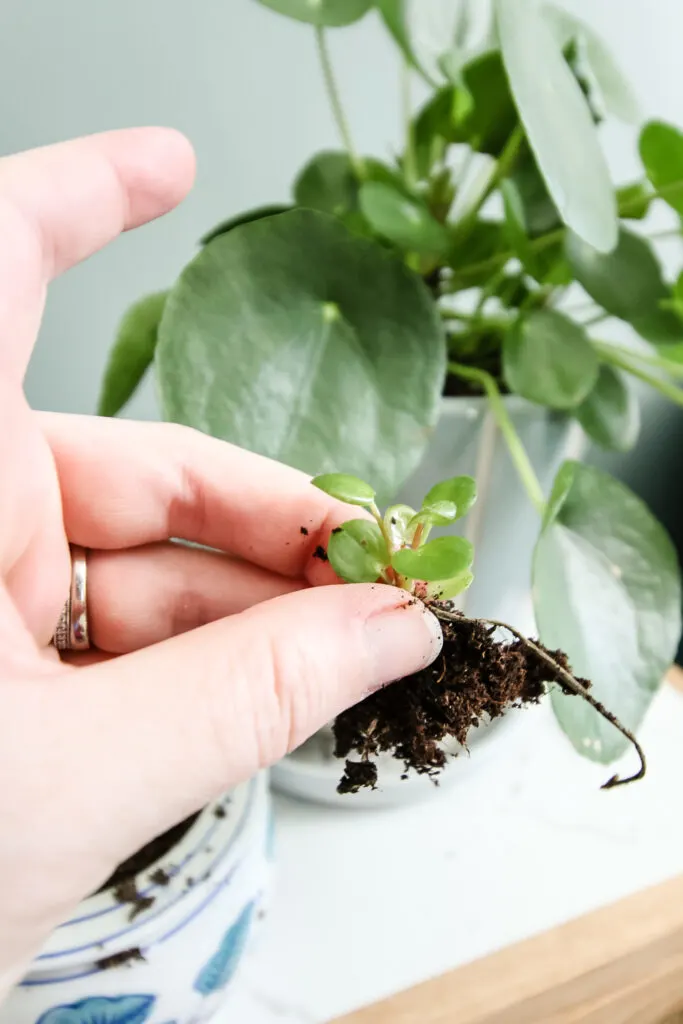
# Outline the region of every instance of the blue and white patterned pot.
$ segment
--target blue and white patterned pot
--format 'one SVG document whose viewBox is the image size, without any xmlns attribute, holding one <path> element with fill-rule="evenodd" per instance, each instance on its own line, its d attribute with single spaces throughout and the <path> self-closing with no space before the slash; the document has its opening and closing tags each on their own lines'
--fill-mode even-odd
<svg viewBox="0 0 683 1024">
<path fill-rule="evenodd" d="M 110 890 L 90 897 L 81 904 L 70 920 L 53 933 L 23 981 L 16 987 L 0 1010 L 0 1024 L 199 1024 L 210 1019 L 229 994 L 230 983 L 260 911 L 269 881 L 273 836 L 273 824 L 266 776 L 264 772 L 205 809 L 183 838 L 163 858 L 136 878 L 138 893 L 153 898 L 151 905 L 131 920 L 131 906 L 117 903 Z M 161 868 L 169 881 L 160 885 L 149 877 Z M 117 956 L 124 962 L 103 968 L 102 962 Z"/>
</svg>

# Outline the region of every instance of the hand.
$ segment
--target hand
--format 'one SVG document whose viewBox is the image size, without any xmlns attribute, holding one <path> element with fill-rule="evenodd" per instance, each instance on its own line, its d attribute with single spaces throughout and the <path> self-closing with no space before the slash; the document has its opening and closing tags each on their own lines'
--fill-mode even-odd
<svg viewBox="0 0 683 1024">
<path fill-rule="evenodd" d="M 440 649 L 440 630 L 430 614 L 389 586 L 314 586 L 336 582 L 330 568 L 312 555 L 350 510 L 312 488 L 304 475 L 181 427 L 34 413 L 26 404 L 21 384 L 40 321 L 48 281 L 118 235 L 171 209 L 192 185 L 193 157 L 187 141 L 169 130 L 147 129 L 107 134 L 0 160 L 0 823 L 0 994 L 19 977 L 48 933 L 127 856 L 234 784 L 275 761 L 371 689 L 426 665 Z M 89 619 L 94 650 L 62 662 L 49 644 L 70 584 L 69 541 L 89 548 Z M 217 550 L 209 551 L 171 543 L 179 537 Z"/>
</svg>

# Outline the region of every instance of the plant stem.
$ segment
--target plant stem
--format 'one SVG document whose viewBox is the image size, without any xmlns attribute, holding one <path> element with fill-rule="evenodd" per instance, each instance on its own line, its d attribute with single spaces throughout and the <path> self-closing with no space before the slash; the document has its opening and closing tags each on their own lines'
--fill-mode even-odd
<svg viewBox="0 0 683 1024">
<path fill-rule="evenodd" d="M 487 273 L 491 270 L 496 270 L 499 266 L 504 265 L 518 254 L 511 250 L 490 257 L 484 261 L 460 268 L 455 274 L 456 280 Z M 529 245 L 532 252 L 540 252 L 558 242 L 563 240 L 566 230 L 564 226 L 530 241 Z M 663 186 L 652 195 L 653 199 L 659 198 L 666 199 L 678 194 L 683 194 L 683 179 Z M 639 198 L 623 205 L 620 212 L 622 217 L 632 209 L 637 209 L 640 203 Z M 456 292 L 459 288 L 449 289 Z"/>
<path fill-rule="evenodd" d="M 468 237 L 475 225 L 480 211 L 484 204 L 499 184 L 509 173 L 516 160 L 525 137 L 523 129 L 521 125 L 515 128 L 507 142 L 484 188 L 462 220 L 454 226 L 454 237 L 460 244 Z"/>
<path fill-rule="evenodd" d="M 484 390 L 497 425 L 506 443 L 515 468 L 530 500 L 537 512 L 542 516 L 545 510 L 545 501 L 541 487 L 528 455 L 510 418 L 495 380 L 487 371 L 453 362 L 449 362 L 448 367 L 449 372 L 462 379 L 478 383 Z"/>
<path fill-rule="evenodd" d="M 316 26 L 315 30 L 317 47 L 326 89 L 337 127 L 356 175 L 361 181 L 364 177 L 365 173 L 364 166 L 354 147 L 348 123 L 342 105 L 329 53 L 325 31 L 322 27 Z"/>
<path fill-rule="evenodd" d="M 605 361 L 631 374 L 658 391 L 664 396 L 679 406 L 683 406 L 683 390 L 669 381 L 663 380 L 634 364 L 630 352 L 628 356 L 620 354 L 625 350 L 618 350 L 616 347 L 598 342 L 595 346 Z"/>
<path fill-rule="evenodd" d="M 579 696 L 592 706 L 599 714 L 619 731 L 634 747 L 640 759 L 640 768 L 636 773 L 624 779 L 615 774 L 600 788 L 610 789 L 640 780 L 645 776 L 647 768 L 646 757 L 640 744 L 632 732 L 628 729 L 565 668 L 548 652 L 513 627 L 503 621 L 484 618 L 468 620 L 461 616 L 452 614 L 436 606 L 432 609 L 437 617 L 443 620 L 456 623 L 466 621 L 476 622 L 483 625 L 506 630 L 552 669 L 554 675 L 560 679 L 562 687 Z"/>
<path fill-rule="evenodd" d="M 683 363 L 676 362 L 656 355 L 626 348 L 610 343 L 592 342 L 604 356 L 607 360 L 613 355 L 622 357 L 628 360 L 632 360 L 662 371 L 675 378 L 683 379 Z"/>
<path fill-rule="evenodd" d="M 494 271 L 503 266 L 518 255 L 514 251 L 510 250 L 490 257 L 483 261 L 463 267 L 455 272 L 456 280 L 488 273 L 490 271 Z M 560 228 L 529 242 L 531 251 L 540 252 L 562 240 L 565 235 L 565 228 Z M 456 292 L 459 288 L 449 289 Z"/>
<path fill-rule="evenodd" d="M 414 189 L 418 182 L 418 173 L 412 112 L 410 84 L 411 69 L 407 61 L 403 60 L 401 64 L 401 89 L 402 105 L 405 139 L 405 150 L 403 167 L 406 184 L 410 189 Z"/>
</svg>

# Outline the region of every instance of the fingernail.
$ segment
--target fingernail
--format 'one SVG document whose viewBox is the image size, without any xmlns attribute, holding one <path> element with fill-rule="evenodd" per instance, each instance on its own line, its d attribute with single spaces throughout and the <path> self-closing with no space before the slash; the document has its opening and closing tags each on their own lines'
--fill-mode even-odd
<svg viewBox="0 0 683 1024">
<path fill-rule="evenodd" d="M 369 692 L 373 692 L 385 685 L 421 670 L 433 662 L 443 647 L 443 637 L 440 625 L 435 616 L 425 608 L 421 602 L 415 601 L 372 616 L 365 624 L 366 635 L 375 666 L 375 682 Z"/>
</svg>

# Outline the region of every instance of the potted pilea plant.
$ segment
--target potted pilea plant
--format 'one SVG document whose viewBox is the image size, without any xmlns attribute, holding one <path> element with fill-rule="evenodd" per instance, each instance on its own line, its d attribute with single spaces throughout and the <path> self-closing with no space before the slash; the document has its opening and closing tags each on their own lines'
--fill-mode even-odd
<svg viewBox="0 0 683 1024">
<path fill-rule="evenodd" d="M 259 0 L 266 6 L 306 24 L 315 38 L 343 150 L 316 154 L 296 177 L 290 203 L 246 212 L 205 233 L 198 253 L 167 292 L 140 299 L 125 316 L 106 370 L 99 412 L 118 414 L 153 363 L 164 416 L 319 475 L 342 469 L 372 482 L 380 499 L 417 505 L 434 480 L 475 475 L 481 496 L 469 517 L 439 530 L 464 530 L 477 549 L 477 580 L 455 600 L 470 616 L 527 623 L 526 594 L 533 595 L 533 618 L 546 648 L 564 650 L 577 674 L 592 681 L 592 692 L 634 733 L 675 654 L 680 630 L 681 584 L 671 540 L 639 499 L 609 475 L 577 460 L 576 432 L 609 449 L 626 449 L 638 440 L 638 404 L 630 384 L 635 379 L 683 405 L 683 279 L 667 282 L 641 221 L 653 204 L 666 204 L 683 217 L 683 132 L 659 121 L 640 126 L 641 177 L 620 187 L 613 185 L 600 145 L 600 127 L 607 115 L 637 121 L 637 107 L 628 84 L 595 32 L 553 6 L 534 0 L 492 0 L 489 24 L 481 24 L 486 4 L 442 0 L 451 27 L 439 33 L 439 53 L 425 53 L 417 20 L 435 4 L 421 0 Z M 405 142 L 389 161 L 360 155 L 354 147 L 328 52 L 328 33 L 368 16 L 381 17 L 402 64 Z M 627 740 L 606 720 L 559 685 L 551 697 L 559 723 L 580 754 L 607 764 L 622 755 Z M 327 729 L 281 767 L 321 762 L 332 732 Z M 604 341 L 599 328 L 610 317 L 634 329 L 628 347 Z M 412 104 L 413 85 L 425 98 Z"/>
</svg>

